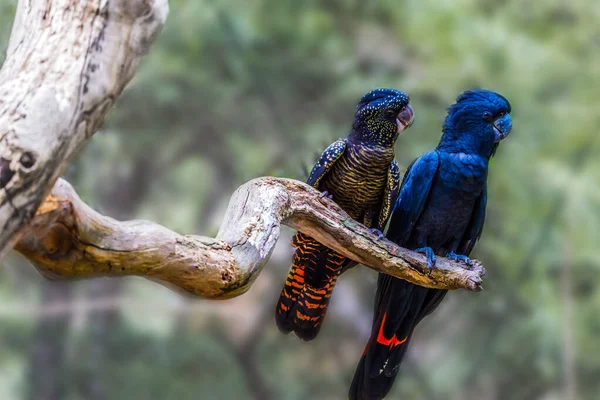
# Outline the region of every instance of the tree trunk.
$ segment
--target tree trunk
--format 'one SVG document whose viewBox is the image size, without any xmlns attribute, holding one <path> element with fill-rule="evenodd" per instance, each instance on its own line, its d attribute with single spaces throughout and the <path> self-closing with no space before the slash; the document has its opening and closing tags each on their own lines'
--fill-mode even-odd
<svg viewBox="0 0 600 400">
<path fill-rule="evenodd" d="M 125 86 L 133 76 L 139 61 L 159 33 L 168 13 L 168 0 L 93 0 L 85 1 L 53 0 L 20 0 L 18 6 L 5 61 L 0 73 L 0 260 L 18 240 L 21 232 L 70 160 L 103 122 L 105 116 Z"/>
</svg>

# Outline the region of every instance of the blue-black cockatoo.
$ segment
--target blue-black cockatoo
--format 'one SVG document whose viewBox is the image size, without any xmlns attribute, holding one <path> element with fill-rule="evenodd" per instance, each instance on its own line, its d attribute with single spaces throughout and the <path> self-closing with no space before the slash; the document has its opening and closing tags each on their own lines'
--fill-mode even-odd
<svg viewBox="0 0 600 400">
<path fill-rule="evenodd" d="M 507 99 L 497 93 L 486 90 L 469 90 L 458 96 L 455 104 L 450 107 L 444 124 L 441 140 L 435 149 L 417 158 L 409 167 L 402 181 L 399 197 L 394 207 L 386 235 L 388 239 L 403 247 L 415 250 L 426 254 L 431 268 L 435 263 L 435 255 L 443 256 L 470 264 L 469 255 L 481 234 L 484 223 L 487 197 L 486 184 L 489 160 L 494 155 L 499 144 L 510 132 L 512 127 L 511 107 Z M 384 398 L 392 386 L 416 325 L 439 305 L 448 291 L 424 288 L 384 274 L 379 274 L 373 327 L 370 339 L 356 370 L 350 391 L 350 400 L 374 400 Z"/>
</svg>

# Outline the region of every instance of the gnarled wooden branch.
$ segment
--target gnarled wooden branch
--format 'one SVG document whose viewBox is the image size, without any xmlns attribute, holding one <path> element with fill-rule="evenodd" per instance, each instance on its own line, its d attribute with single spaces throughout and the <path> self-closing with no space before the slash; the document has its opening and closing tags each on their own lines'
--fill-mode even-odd
<svg viewBox="0 0 600 400">
<path fill-rule="evenodd" d="M 138 63 L 158 34 L 168 14 L 168 0 L 20 0 L 18 6 L 5 62 L 0 72 L 0 260 L 18 239 L 20 230 L 30 219 L 69 161 L 102 123 L 106 114 L 134 73 Z"/>
<path fill-rule="evenodd" d="M 243 185 L 233 194 L 217 237 L 182 236 L 150 221 L 134 221 L 122 222 L 100 215 L 85 204 L 66 181 L 60 179 L 39 209 L 15 248 L 31 260 L 43 274 L 50 277 L 75 278 L 133 275 L 142 276 L 196 295 L 211 298 L 229 298 L 245 292 L 265 265 L 279 237 L 281 223 L 314 237 L 322 243 L 346 256 L 374 269 L 431 288 L 480 290 L 484 269 L 478 262 L 468 270 L 462 265 L 440 257 L 430 275 L 424 255 L 401 248 L 386 240 L 377 241 L 377 236 L 364 226 L 351 219 L 339 206 L 308 185 L 294 180 L 265 177 L 253 180 Z"/>
</svg>

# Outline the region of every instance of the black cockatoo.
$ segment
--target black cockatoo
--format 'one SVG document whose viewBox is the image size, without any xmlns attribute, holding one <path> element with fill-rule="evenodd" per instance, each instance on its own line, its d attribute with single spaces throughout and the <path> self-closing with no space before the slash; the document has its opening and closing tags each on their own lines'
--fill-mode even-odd
<svg viewBox="0 0 600 400">
<path fill-rule="evenodd" d="M 414 115 L 409 103 L 409 97 L 399 90 L 391 89 L 376 89 L 363 96 L 357 106 L 351 132 L 346 138 L 337 140 L 323 152 L 310 173 L 307 183 L 327 194 L 354 219 L 380 232 L 385 227 L 399 190 L 399 169 L 394 157 L 394 145 L 399 134 L 413 123 Z M 285 333 L 292 331 L 303 340 L 311 340 L 316 336 L 322 324 L 334 286 L 343 269 L 349 265 L 350 260 L 324 246 L 307 235 L 298 232 L 291 243 L 296 248 L 292 266 L 276 307 L 276 321 L 280 330 Z"/>
<path fill-rule="evenodd" d="M 458 96 L 455 104 L 450 107 L 444 124 L 442 137 L 437 147 L 414 161 L 409 167 L 402 182 L 399 196 L 394 207 L 386 235 L 388 239 L 403 247 L 427 254 L 430 269 L 435 263 L 435 255 L 443 256 L 470 264 L 469 255 L 482 232 L 487 200 L 486 184 L 489 160 L 494 155 L 499 144 L 512 130 L 511 107 L 506 98 L 494 92 L 485 90 L 470 90 Z M 350 400 L 375 400 L 384 398 L 392 386 L 416 325 L 439 305 L 447 291 L 424 288 L 384 274 L 379 274 L 373 327 L 370 339 L 356 370 L 349 394 Z"/>
</svg>

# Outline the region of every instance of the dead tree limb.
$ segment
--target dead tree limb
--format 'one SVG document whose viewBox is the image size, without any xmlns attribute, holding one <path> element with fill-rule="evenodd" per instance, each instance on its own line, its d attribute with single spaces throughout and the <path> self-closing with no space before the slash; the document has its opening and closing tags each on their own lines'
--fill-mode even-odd
<svg viewBox="0 0 600 400">
<path fill-rule="evenodd" d="M 308 185 L 294 180 L 264 177 L 251 181 L 241 186 L 232 196 L 222 224 L 216 238 L 180 235 L 152 222 L 139 220 L 120 222 L 95 212 L 80 199 L 67 181 L 59 179 L 50 194 L 42 204 L 15 249 L 30 259 L 44 276 L 56 278 L 83 278 L 132 275 L 142 276 L 202 297 L 225 299 L 244 293 L 250 286 L 268 260 L 279 237 L 281 223 L 312 236 L 324 244 L 342 254 L 376 270 L 431 288 L 480 290 L 484 269 L 479 263 L 467 270 L 465 266 L 440 257 L 430 275 L 423 255 L 401 248 L 386 240 L 377 241 L 377 236 L 364 226 L 353 220 L 333 202 Z"/>
<path fill-rule="evenodd" d="M 138 63 L 162 28 L 168 12 L 168 0 L 94 0 L 82 1 L 60 0 L 19 0 L 5 62 L 0 72 L 0 260 L 19 238 L 19 233 L 30 219 L 69 161 L 102 123 L 106 114 L 133 75 Z"/>
</svg>

